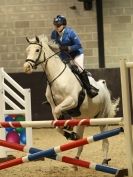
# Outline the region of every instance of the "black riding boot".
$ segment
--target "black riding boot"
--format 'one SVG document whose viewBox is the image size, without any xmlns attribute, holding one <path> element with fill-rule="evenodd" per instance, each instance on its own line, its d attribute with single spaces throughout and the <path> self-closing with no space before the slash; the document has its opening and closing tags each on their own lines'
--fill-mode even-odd
<svg viewBox="0 0 133 177">
<path fill-rule="evenodd" d="M 83 70 L 83 72 L 81 72 L 79 76 L 82 82 L 84 87 L 86 90 L 89 97 L 92 98 L 98 95 L 98 92 L 99 90 L 90 84 L 90 83 L 87 72 L 86 70 Z"/>
<path fill-rule="evenodd" d="M 81 73 L 80 70 L 79 71 L 78 66 L 74 65 L 69 66 L 71 67 L 72 72 L 78 75 L 83 85 L 86 90 L 89 97 L 92 98 L 96 96 L 97 94 L 98 96 L 98 92 L 99 90 L 91 85 L 89 81 L 88 75 L 86 70 L 83 70 Z"/>
</svg>

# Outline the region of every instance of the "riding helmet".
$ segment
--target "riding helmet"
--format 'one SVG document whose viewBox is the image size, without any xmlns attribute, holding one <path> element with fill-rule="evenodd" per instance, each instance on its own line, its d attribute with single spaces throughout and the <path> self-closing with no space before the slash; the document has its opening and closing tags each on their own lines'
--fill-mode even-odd
<svg viewBox="0 0 133 177">
<path fill-rule="evenodd" d="M 61 15 L 57 15 L 54 19 L 53 24 L 57 26 L 66 25 L 67 25 L 67 21 L 65 17 Z"/>
</svg>

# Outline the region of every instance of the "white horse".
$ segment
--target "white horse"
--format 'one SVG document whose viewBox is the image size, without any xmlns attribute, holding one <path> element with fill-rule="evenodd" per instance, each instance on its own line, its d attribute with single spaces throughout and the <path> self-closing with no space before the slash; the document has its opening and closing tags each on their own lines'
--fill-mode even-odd
<svg viewBox="0 0 133 177">
<path fill-rule="evenodd" d="M 32 73 L 33 69 L 35 69 L 39 64 L 42 65 L 43 70 L 46 74 L 47 78 L 47 83 L 48 81 L 46 92 L 46 97 L 51 106 L 52 112 L 54 119 L 58 119 L 63 113 L 73 109 L 79 107 L 78 116 L 74 118 L 81 119 L 84 117 L 97 118 L 101 118 L 114 117 L 116 113 L 118 104 L 119 104 L 119 99 L 112 101 L 111 98 L 110 93 L 107 88 L 105 80 L 96 81 L 91 77 L 89 75 L 90 84 L 99 89 L 98 95 L 92 99 L 88 97 L 85 90 L 85 96 L 82 100 L 81 106 L 78 105 L 79 101 L 79 95 L 83 89 L 78 79 L 72 72 L 70 68 L 67 64 L 64 64 L 58 55 L 53 49 L 59 49 L 58 46 L 54 45 L 48 41 L 47 37 L 41 36 L 43 37 L 36 37 L 33 39 L 27 39 L 29 45 L 26 50 L 27 54 L 27 58 L 24 64 L 24 71 L 27 73 Z M 108 161 L 108 154 L 109 144 L 108 139 L 104 139 L 102 145 L 104 158 L 104 162 L 107 163 Z M 76 132 L 79 138 L 83 138 L 84 126 L 76 126 Z M 79 158 L 84 147 L 79 147 L 76 157 Z M 100 126 L 101 132 L 107 130 L 107 126 Z M 64 131 L 67 132 L 62 128 L 58 128 L 58 131 L 64 135 Z"/>
</svg>

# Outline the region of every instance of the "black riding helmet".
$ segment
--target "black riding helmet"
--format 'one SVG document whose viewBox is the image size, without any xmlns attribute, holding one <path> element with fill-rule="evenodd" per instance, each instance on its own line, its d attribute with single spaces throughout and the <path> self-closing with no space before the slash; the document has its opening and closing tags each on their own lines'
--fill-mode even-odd
<svg viewBox="0 0 133 177">
<path fill-rule="evenodd" d="M 67 21 L 65 17 L 60 15 L 57 15 L 54 19 L 53 24 L 57 26 L 66 25 L 67 25 Z"/>
</svg>

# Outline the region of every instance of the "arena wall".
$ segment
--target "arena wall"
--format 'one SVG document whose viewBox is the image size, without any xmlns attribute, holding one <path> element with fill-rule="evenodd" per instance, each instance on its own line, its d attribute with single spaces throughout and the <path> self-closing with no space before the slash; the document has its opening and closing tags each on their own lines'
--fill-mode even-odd
<svg viewBox="0 0 133 177">
<path fill-rule="evenodd" d="M 32 120 L 46 120 L 53 119 L 53 117 L 51 113 L 51 109 L 49 105 L 50 104 L 44 104 L 42 103 L 46 100 L 45 96 L 46 84 L 46 78 L 43 72 L 37 72 L 30 75 L 29 75 L 22 73 L 12 73 L 10 74 L 12 78 L 18 82 L 23 88 L 31 88 L 31 100 L 32 116 Z M 90 71 L 95 79 L 97 80 L 101 79 L 105 79 L 108 87 L 111 92 L 112 98 L 113 99 L 117 99 L 119 96 L 120 98 L 119 111 L 117 112 L 117 116 L 119 117 L 123 115 L 122 108 L 121 86 L 120 77 L 120 70 L 117 68 L 111 68 L 106 69 L 91 69 Z"/>
<path fill-rule="evenodd" d="M 92 11 L 84 10 L 83 6 L 83 2 L 76 0 L 66 0 L 68 1 L 60 0 L 7 0 L 1 0 L 0 3 L 0 66 L 5 68 L 6 72 L 14 73 L 23 72 L 22 66 L 25 59 L 26 58 L 25 49 L 27 45 L 25 38 L 26 36 L 31 37 L 44 33 L 45 35 L 49 36 L 53 28 L 52 22 L 54 17 L 59 14 L 62 14 L 66 16 L 68 20 L 68 25 L 74 28 L 78 33 L 81 39 L 85 52 L 85 64 L 86 68 L 90 69 L 94 68 L 98 68 L 98 53 L 97 36 L 97 32 L 96 13 L 95 0 L 93 0 L 93 6 Z M 120 58 L 125 58 L 128 60 L 132 60 L 133 48 L 133 0 L 103 0 L 103 15 L 105 39 L 105 60 L 107 68 L 115 67 L 119 67 L 119 62 Z M 70 9 L 73 5 L 77 8 L 74 10 Z"/>
</svg>

